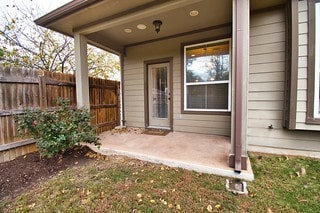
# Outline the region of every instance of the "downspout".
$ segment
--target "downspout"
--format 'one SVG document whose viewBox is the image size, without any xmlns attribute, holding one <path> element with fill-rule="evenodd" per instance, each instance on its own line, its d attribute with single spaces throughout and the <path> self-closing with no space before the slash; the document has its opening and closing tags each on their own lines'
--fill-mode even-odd
<svg viewBox="0 0 320 213">
<path fill-rule="evenodd" d="M 242 1 L 236 1 L 234 2 L 235 6 L 235 10 L 236 16 L 235 21 L 236 35 L 235 39 L 236 47 L 236 68 L 235 95 L 236 103 L 242 103 L 242 86 L 243 80 L 242 76 L 243 72 L 242 67 L 242 60 L 240 59 L 241 55 L 240 54 L 243 47 L 242 46 L 242 35 L 241 31 L 243 30 L 243 26 L 241 20 L 239 22 L 240 16 L 239 7 L 241 8 L 242 7 L 238 5 L 241 5 Z M 242 104 L 236 104 L 235 111 L 235 142 L 234 146 L 235 154 L 235 160 L 234 158 L 235 163 L 234 168 L 236 172 L 241 172 L 241 165 L 242 137 L 242 127 L 241 123 L 242 119 Z"/>
<path fill-rule="evenodd" d="M 231 155 L 229 159 L 230 166 L 234 168 L 235 172 L 239 173 L 247 167 L 246 146 L 247 112 L 247 85 L 248 81 L 247 78 L 249 70 L 249 12 L 250 4 L 249 0 L 240 0 L 242 1 L 233 0 L 233 31 L 234 59 L 234 69 L 235 73 L 234 75 L 235 79 L 234 81 L 235 87 L 234 91 L 233 118 L 233 134 L 232 132 L 233 147 Z"/>
<path fill-rule="evenodd" d="M 121 99 L 120 108 L 121 112 L 120 119 L 120 124 L 121 126 L 125 126 L 125 120 L 124 103 L 124 86 L 123 88 L 124 82 L 124 55 L 122 54 L 120 54 L 120 85 L 120 101 Z"/>
</svg>

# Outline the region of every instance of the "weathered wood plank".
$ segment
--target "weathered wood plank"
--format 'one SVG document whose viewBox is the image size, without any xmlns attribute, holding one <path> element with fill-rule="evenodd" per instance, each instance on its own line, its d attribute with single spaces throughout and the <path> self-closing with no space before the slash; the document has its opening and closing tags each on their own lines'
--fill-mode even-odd
<svg viewBox="0 0 320 213">
<path fill-rule="evenodd" d="M 15 148 L 27 145 L 34 143 L 35 143 L 35 140 L 33 139 L 28 139 L 26 140 L 20 141 L 7 144 L 1 145 L 0 146 L 0 151 L 4 151 Z"/>
<path fill-rule="evenodd" d="M 68 109 L 75 109 L 76 99 L 75 76 L 70 74 L 55 73 L 22 68 L 0 67 L 0 97 L 1 101 L 0 108 L 0 162 L 12 159 L 18 156 L 35 150 L 35 145 L 25 145 L 20 138 L 16 137 L 16 124 L 13 119 L 13 115 L 18 115 L 24 113 L 23 109 L 28 108 L 35 109 L 42 108 L 51 111 L 56 110 L 56 102 L 57 98 L 65 98 L 69 99 L 71 105 Z M 116 81 L 92 78 L 89 78 L 91 113 L 96 117 L 92 119 L 92 125 L 96 125 L 98 133 L 111 129 L 120 123 L 120 103 L 118 91 L 120 83 Z"/>
</svg>

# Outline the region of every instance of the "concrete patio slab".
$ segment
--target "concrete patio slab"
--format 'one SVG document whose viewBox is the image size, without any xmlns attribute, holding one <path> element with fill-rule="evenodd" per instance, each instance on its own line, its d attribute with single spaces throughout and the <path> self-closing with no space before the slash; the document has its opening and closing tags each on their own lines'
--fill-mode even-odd
<svg viewBox="0 0 320 213">
<path fill-rule="evenodd" d="M 228 166 L 228 156 L 230 148 L 230 138 L 221 136 L 200 134 L 177 132 L 171 132 L 165 136 L 142 134 L 142 130 L 136 129 L 128 131 L 108 131 L 99 135 L 102 145 L 99 150 L 93 146 L 90 146 L 91 149 L 105 155 L 122 155 L 154 163 L 162 164 L 173 167 L 178 167 L 203 173 L 206 173 L 252 181 L 254 177 L 250 162 L 248 162 L 248 171 L 243 171 L 239 174 L 234 172 L 234 170 Z"/>
</svg>

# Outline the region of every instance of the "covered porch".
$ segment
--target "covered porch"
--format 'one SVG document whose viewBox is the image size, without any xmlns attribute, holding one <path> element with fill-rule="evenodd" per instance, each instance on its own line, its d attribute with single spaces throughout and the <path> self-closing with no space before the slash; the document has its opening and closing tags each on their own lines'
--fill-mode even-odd
<svg viewBox="0 0 320 213">
<path fill-rule="evenodd" d="M 91 148 L 95 151 L 105 155 L 122 155 L 154 163 L 163 164 L 169 166 L 182 168 L 199 172 L 206 173 L 251 181 L 255 178 L 248 158 L 248 165 L 246 170 L 240 173 L 235 173 L 233 169 L 228 166 L 228 156 L 230 148 L 230 137 L 204 134 L 189 133 L 183 132 L 170 132 L 164 136 L 144 134 L 142 129 L 138 128 L 129 128 L 127 129 L 118 131 L 116 130 L 105 132 L 99 135 L 102 145 L 99 150 L 93 146 Z"/>
<path fill-rule="evenodd" d="M 249 44 L 250 12 L 282 4 L 283 0 L 262 1 L 212 0 L 177 0 L 173 1 L 161 0 L 157 1 L 139 0 L 126 1 L 116 0 L 76 0 L 36 20 L 37 24 L 74 37 L 75 43 L 77 107 L 89 107 L 87 49 L 89 43 L 119 55 L 121 61 L 122 91 L 122 120 L 124 125 L 135 127 L 153 127 L 149 121 L 152 116 L 151 103 L 152 99 L 148 77 L 149 65 L 166 63 L 169 76 L 164 91 L 168 91 L 166 116 L 168 129 L 174 131 L 166 136 L 156 136 L 127 134 L 129 135 L 105 133 L 101 135 L 103 145 L 100 151 L 130 155 L 134 157 L 143 157 L 148 160 L 176 166 L 183 165 L 194 170 L 233 177 L 239 174 L 239 178 L 251 179 L 250 175 L 246 178 L 246 174 L 252 172 L 247 155 L 247 144 L 246 140 L 247 124 L 247 92 L 249 64 Z M 193 110 L 187 107 L 187 88 L 186 55 L 183 49 L 195 43 L 220 41 L 228 38 L 228 66 L 223 99 L 227 103 L 225 107 L 218 107 L 209 109 L 206 105 Z M 217 85 L 214 77 L 200 82 L 190 82 L 201 89 L 208 84 Z M 199 91 L 196 95 L 203 99 Z M 206 133 L 202 134 L 186 133 L 186 132 Z M 219 91 L 214 98 L 219 98 Z M 198 49 L 203 49 L 207 53 L 207 47 Z M 209 94 L 206 89 L 205 95 Z"/>
</svg>

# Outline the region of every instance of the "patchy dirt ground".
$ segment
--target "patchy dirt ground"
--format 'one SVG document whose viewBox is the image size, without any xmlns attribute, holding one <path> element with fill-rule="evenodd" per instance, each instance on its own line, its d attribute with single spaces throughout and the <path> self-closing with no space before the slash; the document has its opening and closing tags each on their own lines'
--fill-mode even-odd
<svg viewBox="0 0 320 213">
<path fill-rule="evenodd" d="M 93 160 L 85 155 L 91 150 L 87 147 L 75 147 L 77 148 L 68 151 L 64 153 L 63 157 L 45 158 L 41 158 L 38 152 L 31 153 L 17 158 L 11 161 L 2 163 L 0 165 L 0 201 L 7 199 L 12 199 L 26 191 L 32 188 L 41 181 L 46 180 L 58 173 L 72 166 L 81 166 L 86 164 Z"/>
</svg>

